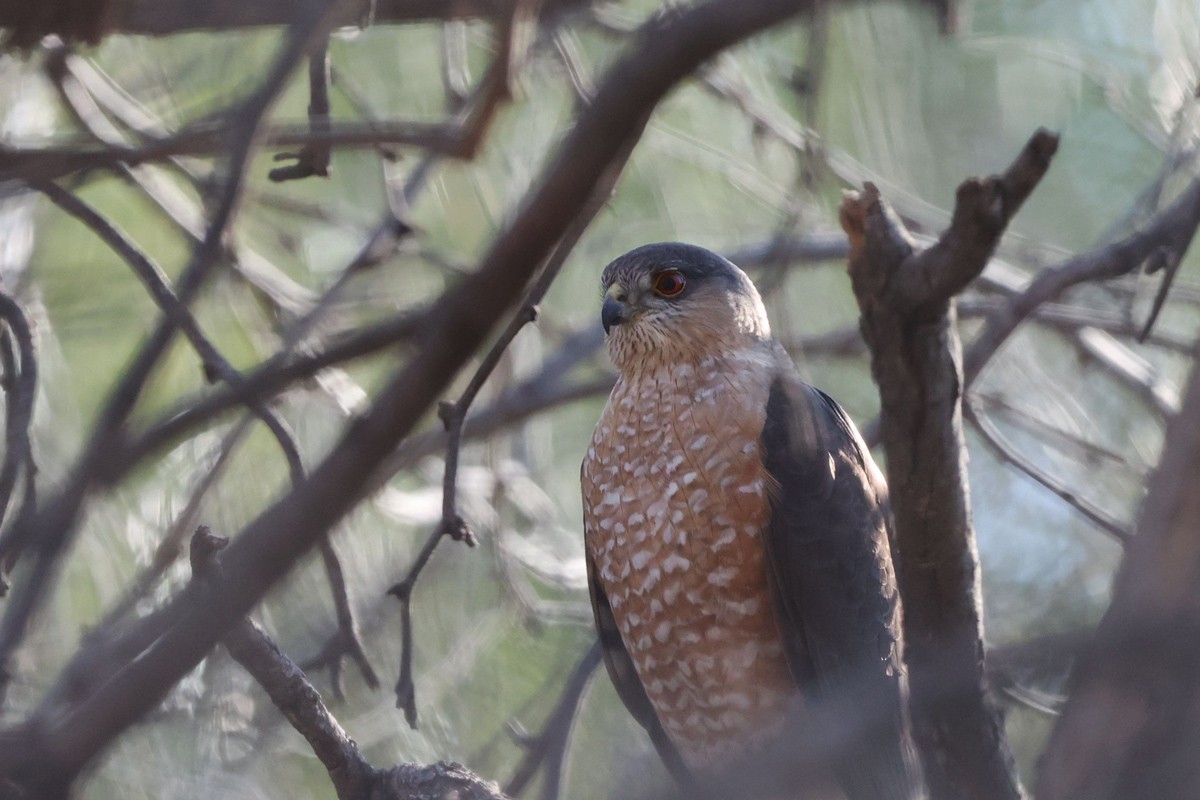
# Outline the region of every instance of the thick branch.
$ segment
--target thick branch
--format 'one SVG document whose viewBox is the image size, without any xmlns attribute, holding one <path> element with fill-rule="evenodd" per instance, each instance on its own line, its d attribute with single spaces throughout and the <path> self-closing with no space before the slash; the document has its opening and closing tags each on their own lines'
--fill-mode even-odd
<svg viewBox="0 0 1200 800">
<path fill-rule="evenodd" d="M 235 660 L 244 667 L 266 691 L 272 702 L 306 740 L 329 772 L 340 798 L 360 797 L 364 786 L 373 776 L 373 771 L 355 744 L 332 716 L 300 668 L 286 656 L 262 630 L 247 617 L 235 624 L 222 641 Z M 196 580 L 210 580 L 221 570 L 216 553 L 227 545 L 228 539 L 214 535 L 207 527 L 200 527 L 191 539 L 191 566 Z"/>
<path fill-rule="evenodd" d="M 1200 539 L 1195 535 L 1200 512 L 1200 369 L 1194 369 L 1181 412 L 1169 423 L 1162 458 L 1150 482 L 1137 533 L 1131 541 L 1114 586 L 1112 602 L 1072 678 L 1068 703 L 1046 749 L 1037 782 L 1037 796 L 1044 800 L 1111 800 L 1149 796 L 1161 800 L 1183 800 L 1200 794 L 1200 765 L 1195 756 L 1200 747 L 1200 630 Z"/>
<path fill-rule="evenodd" d="M 1058 137 L 1044 130 L 1039 130 L 1004 174 L 981 179 L 971 178 L 962 183 L 957 191 L 955 207 L 950 227 L 935 244 L 903 262 L 889 280 L 889 303 L 906 312 L 938 313 L 941 307 L 981 273 L 995 249 L 1004 230 L 1047 170 L 1057 149 Z"/>
<path fill-rule="evenodd" d="M 34 3 L 4 0 L 0 4 L 0 27 L 9 28 L 18 44 L 29 47 L 48 34 L 57 34 L 68 41 L 79 40 L 93 42 L 112 34 L 129 34 L 161 36 L 194 31 L 228 31 L 255 27 L 288 25 L 296 17 L 295 3 L 288 0 L 209 0 L 205 2 L 190 0 L 113 0 L 80 6 L 56 0 Z M 426 22 L 456 19 L 506 17 L 518 0 L 362 0 L 347 4 L 333 21 L 337 26 Z M 584 6 L 587 0 L 552 0 L 548 3 L 556 12 Z"/>
<path fill-rule="evenodd" d="M 1005 739 L 1002 720 L 986 697 L 978 557 L 968 492 L 961 414 L 961 355 L 952 296 L 982 271 L 1011 215 L 1045 172 L 1056 141 L 1049 133 L 1039 130 L 1004 176 L 968 181 L 961 187 L 951 228 L 930 249 L 916 253 L 910 236 L 873 187 L 845 199 L 840 213 L 851 244 L 849 269 L 882 401 L 882 427 L 896 535 L 897 571 L 903 600 L 906 655 L 911 681 L 914 735 L 922 755 L 931 799 L 1014 800 L 1022 795 Z"/>
</svg>

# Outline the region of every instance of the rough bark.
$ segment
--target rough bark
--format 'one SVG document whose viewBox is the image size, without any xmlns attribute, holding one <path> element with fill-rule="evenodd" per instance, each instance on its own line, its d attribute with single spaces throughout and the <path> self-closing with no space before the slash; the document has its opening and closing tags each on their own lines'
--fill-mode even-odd
<svg viewBox="0 0 1200 800">
<path fill-rule="evenodd" d="M 1200 370 L 1193 369 L 1183 408 L 1168 425 L 1164 454 L 1150 483 L 1137 530 L 1114 584 L 1113 600 L 1073 676 L 1067 705 L 1042 757 L 1036 788 L 1039 800 L 1123 800 L 1127 798 L 1179 799 L 1200 797 L 1200 659 L 1200 484 Z"/>
<path fill-rule="evenodd" d="M 955 325 L 954 296 L 981 272 L 1009 221 L 1047 169 L 1058 140 L 1039 131 L 1004 176 L 968 180 L 959 188 L 952 226 L 929 248 L 918 252 L 906 231 L 872 186 L 846 198 L 840 215 L 851 242 L 849 269 L 882 403 L 881 417 L 890 494 L 895 519 L 897 572 L 903 600 L 906 659 L 910 675 L 913 729 L 933 800 L 1015 800 L 1023 795 L 1005 739 L 1002 719 L 986 694 L 978 556 L 970 506 L 961 413 L 962 385 L 961 348 Z"/>
</svg>

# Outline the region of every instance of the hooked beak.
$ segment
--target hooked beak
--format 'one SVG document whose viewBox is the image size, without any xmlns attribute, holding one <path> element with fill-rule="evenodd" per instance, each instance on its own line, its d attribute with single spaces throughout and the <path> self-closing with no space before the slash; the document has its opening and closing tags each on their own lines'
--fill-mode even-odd
<svg viewBox="0 0 1200 800">
<path fill-rule="evenodd" d="M 601 312 L 601 320 L 605 333 L 608 334 L 611 328 L 628 320 L 631 310 L 628 301 L 628 294 L 624 287 L 618 283 L 613 283 L 606 293 Z"/>
</svg>

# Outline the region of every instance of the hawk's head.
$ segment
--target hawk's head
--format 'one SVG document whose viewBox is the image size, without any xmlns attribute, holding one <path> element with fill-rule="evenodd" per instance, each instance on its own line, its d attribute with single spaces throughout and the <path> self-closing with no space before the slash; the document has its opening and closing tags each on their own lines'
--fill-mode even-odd
<svg viewBox="0 0 1200 800">
<path fill-rule="evenodd" d="M 617 258 L 606 267 L 601 278 L 604 297 L 601 318 L 606 332 L 609 352 L 616 366 L 623 371 L 640 366 L 655 366 L 673 361 L 695 361 L 707 356 L 744 348 L 770 337 L 769 323 L 759 293 L 745 273 L 730 261 L 701 247 L 677 243 L 646 244 Z"/>
</svg>

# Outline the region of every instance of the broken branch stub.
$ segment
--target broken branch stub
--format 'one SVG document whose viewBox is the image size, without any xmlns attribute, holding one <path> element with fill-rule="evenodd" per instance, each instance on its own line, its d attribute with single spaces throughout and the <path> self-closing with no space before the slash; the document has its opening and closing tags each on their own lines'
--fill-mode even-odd
<svg viewBox="0 0 1200 800">
<path fill-rule="evenodd" d="M 873 184 L 846 195 L 839 214 L 850 241 L 849 273 L 861 313 L 861 330 L 871 352 L 872 374 L 880 390 L 882 429 L 895 530 L 892 544 L 903 602 L 914 738 L 921 753 L 931 798 L 938 800 L 965 797 L 1014 800 L 1023 796 L 1004 735 L 1003 720 L 986 695 L 978 552 L 971 514 L 962 423 L 962 363 L 953 298 L 984 269 L 1006 226 L 1047 170 L 1059 140 L 1053 134 L 1039 129 L 1004 174 L 964 182 L 958 190 L 952 223 L 933 246 L 921 251 Z"/>
</svg>

